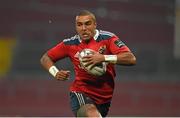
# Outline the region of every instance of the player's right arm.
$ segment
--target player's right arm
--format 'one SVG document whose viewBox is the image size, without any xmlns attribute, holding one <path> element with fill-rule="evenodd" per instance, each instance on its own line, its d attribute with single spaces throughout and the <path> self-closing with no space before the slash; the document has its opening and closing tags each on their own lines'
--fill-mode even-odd
<svg viewBox="0 0 180 118">
<path fill-rule="evenodd" d="M 42 66 L 47 70 L 49 70 L 50 67 L 54 66 L 54 63 L 47 54 L 46 52 L 41 58 L 40 61 Z"/>
<path fill-rule="evenodd" d="M 51 59 L 47 54 L 48 53 L 45 53 L 40 60 L 42 66 L 48 71 L 50 71 L 48 72 L 58 80 L 67 80 L 69 78 L 70 72 L 71 71 L 64 70 L 60 70 L 55 66 L 53 61 Z"/>
<path fill-rule="evenodd" d="M 40 61 L 42 66 L 48 71 L 49 71 L 50 74 L 58 80 L 67 80 L 69 78 L 70 72 L 71 71 L 65 70 L 60 70 L 55 66 L 55 62 L 67 56 L 67 52 L 65 51 L 69 51 L 68 50 L 62 41 L 61 43 L 60 43 L 46 52 L 41 58 Z"/>
</svg>

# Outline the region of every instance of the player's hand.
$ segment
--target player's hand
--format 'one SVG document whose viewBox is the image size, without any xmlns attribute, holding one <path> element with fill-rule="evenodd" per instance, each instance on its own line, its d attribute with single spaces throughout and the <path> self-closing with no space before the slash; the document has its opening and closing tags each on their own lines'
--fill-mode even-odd
<svg viewBox="0 0 180 118">
<path fill-rule="evenodd" d="M 57 73 L 55 77 L 58 81 L 59 80 L 63 81 L 68 80 L 70 75 L 70 71 L 65 70 L 61 70 L 58 72 Z"/>
<path fill-rule="evenodd" d="M 91 68 L 95 66 L 95 65 L 100 63 L 104 61 L 105 59 L 104 60 L 104 55 L 101 54 L 97 52 L 96 51 L 93 55 L 89 55 L 85 56 L 82 58 L 82 62 L 83 62 L 87 63 L 85 65 L 86 67 L 90 65 L 91 65 Z"/>
</svg>

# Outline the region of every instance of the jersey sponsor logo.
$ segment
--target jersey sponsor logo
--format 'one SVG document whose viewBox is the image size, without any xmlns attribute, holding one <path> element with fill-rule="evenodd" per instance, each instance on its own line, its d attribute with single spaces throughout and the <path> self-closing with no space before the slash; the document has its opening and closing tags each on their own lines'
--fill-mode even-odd
<svg viewBox="0 0 180 118">
<path fill-rule="evenodd" d="M 114 40 L 114 44 L 120 48 L 123 46 L 125 46 L 125 44 L 119 39 L 115 41 Z"/>
</svg>

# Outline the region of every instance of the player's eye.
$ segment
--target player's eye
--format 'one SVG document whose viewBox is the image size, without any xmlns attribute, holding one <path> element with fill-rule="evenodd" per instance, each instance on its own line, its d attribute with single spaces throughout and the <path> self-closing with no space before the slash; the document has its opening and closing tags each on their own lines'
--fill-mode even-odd
<svg viewBox="0 0 180 118">
<path fill-rule="evenodd" d="M 91 25 L 92 23 L 93 22 L 89 21 L 84 24 L 86 25 Z"/>
<path fill-rule="evenodd" d="M 82 23 L 78 23 L 75 25 L 80 26 L 82 25 Z"/>
</svg>

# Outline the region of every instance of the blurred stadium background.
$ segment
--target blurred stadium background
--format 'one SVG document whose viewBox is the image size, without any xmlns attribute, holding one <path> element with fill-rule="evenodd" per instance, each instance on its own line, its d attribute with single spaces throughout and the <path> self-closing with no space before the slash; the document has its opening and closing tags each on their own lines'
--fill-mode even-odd
<svg viewBox="0 0 180 118">
<path fill-rule="evenodd" d="M 110 31 L 118 35 L 131 49 L 137 58 L 137 65 L 133 67 L 129 67 L 117 66 L 116 86 L 111 108 L 108 116 L 180 116 L 180 4 L 179 0 L 90 0 L 15 0 L 0 0 L 0 116 L 73 116 L 70 108 L 68 94 L 68 89 L 74 76 L 73 69 L 69 60 L 63 60 L 58 63 L 59 68 L 69 69 L 72 73 L 71 80 L 64 82 L 54 80 L 40 65 L 39 60 L 43 53 L 48 49 L 64 39 L 75 34 L 74 22 L 76 13 L 80 10 L 85 9 L 90 10 L 97 15 L 98 29 Z"/>
</svg>

